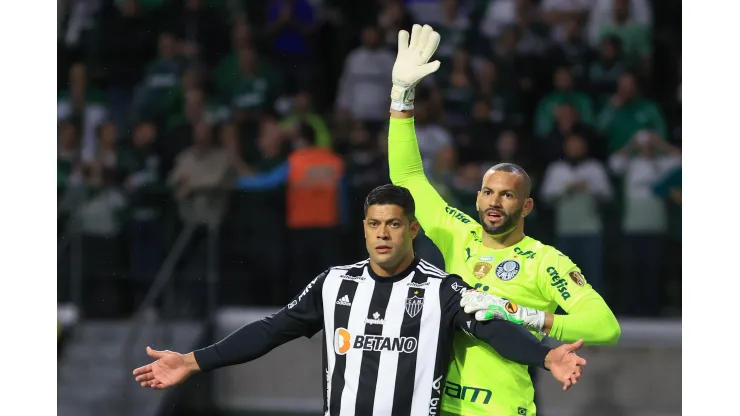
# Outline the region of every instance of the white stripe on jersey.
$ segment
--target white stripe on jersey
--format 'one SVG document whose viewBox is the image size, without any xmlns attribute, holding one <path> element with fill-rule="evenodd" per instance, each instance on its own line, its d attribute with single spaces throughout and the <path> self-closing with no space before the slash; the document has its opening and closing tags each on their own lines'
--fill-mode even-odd
<svg viewBox="0 0 740 416">
<path fill-rule="evenodd" d="M 437 271 L 434 270 L 422 265 L 420 262 L 417 267 L 419 270 L 428 275 L 440 278 L 443 278 L 447 276 L 447 274 L 443 272 Z"/>
<path fill-rule="evenodd" d="M 363 349 L 350 348 L 346 355 L 346 364 L 344 376 L 345 383 L 341 400 L 340 416 L 354 416 L 355 410 L 356 398 L 359 393 L 359 382 L 363 353 Z M 375 287 L 375 280 L 370 277 L 365 267 L 362 275 L 365 279 L 359 282 L 351 307 L 347 329 L 349 333 L 356 336 L 356 334 L 364 334 L 365 328 L 365 320 L 369 313 L 370 304 Z M 350 342 L 355 341 L 352 338 Z"/>
<path fill-rule="evenodd" d="M 445 277 L 450 274 L 442 270 L 428 262 L 422 259 L 420 259 L 419 265 L 423 270 L 436 273 L 437 274 L 442 275 L 439 277 Z"/>
<path fill-rule="evenodd" d="M 435 361 L 437 356 L 438 338 L 441 324 L 440 291 L 442 280 L 431 277 L 426 280 L 429 284 L 424 293 L 424 305 L 422 313 L 418 344 L 420 347 L 417 353 L 415 372 L 415 386 L 412 399 L 411 415 L 428 415 L 432 394 L 432 387 L 434 380 Z"/>
<path fill-rule="evenodd" d="M 365 265 L 369 260 L 368 259 L 349 265 L 345 265 L 332 267 L 332 269 L 337 270 L 347 270 L 353 268 L 358 268 Z"/>
<path fill-rule="evenodd" d="M 391 414 L 392 410 L 398 366 L 399 352 L 387 351 L 382 351 L 380 356 L 377 381 L 373 409 L 373 416 L 386 416 Z M 407 284 L 412 281 L 415 272 L 411 272 L 407 277 L 393 284 L 393 286 L 385 315 L 385 324 L 382 331 L 382 336 L 392 338 L 397 338 L 401 336 L 401 328 L 405 312 L 405 300 L 408 295 L 408 289 Z"/>
<path fill-rule="evenodd" d="M 322 290 L 322 298 L 324 318 L 324 333 L 326 341 L 327 355 L 326 371 L 329 373 L 324 375 L 327 377 L 327 403 L 331 403 L 331 381 L 335 365 L 336 357 L 334 350 L 334 336 L 335 330 L 334 326 L 335 307 L 341 307 L 335 303 L 338 296 L 338 291 L 343 280 L 337 277 L 341 275 L 331 269 L 325 278 Z"/>
</svg>

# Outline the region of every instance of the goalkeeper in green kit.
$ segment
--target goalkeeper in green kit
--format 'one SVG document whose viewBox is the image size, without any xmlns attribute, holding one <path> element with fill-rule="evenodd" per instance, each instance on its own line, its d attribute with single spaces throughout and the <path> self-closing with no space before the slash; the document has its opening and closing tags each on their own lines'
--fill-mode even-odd
<svg viewBox="0 0 740 416">
<path fill-rule="evenodd" d="M 406 31 L 399 31 L 397 58 L 393 68 L 388 153 L 391 180 L 394 184 L 408 188 L 417 203 L 416 215 L 427 236 L 436 244 L 444 258 L 447 272 L 457 274 L 478 290 L 465 293 L 461 302 L 467 313 L 474 313 L 477 320 L 504 319 L 523 325 L 539 336 L 545 335 L 567 342 L 584 339 L 587 344 L 615 344 L 620 336 L 620 327 L 614 315 L 601 296 L 589 285 L 577 266 L 557 249 L 526 236 L 523 229 L 524 219 L 533 209 L 530 178 L 518 165 L 503 163 L 493 166 L 484 176 L 476 202 L 480 223 L 446 204 L 425 177 L 415 132 L 413 115 L 415 87 L 421 79 L 439 69 L 439 61 L 428 62 L 439 44 L 440 36 L 428 26 L 414 25 L 411 35 Z M 456 336 L 453 347 L 454 356 L 447 375 L 442 402 L 442 415 L 486 416 L 535 415 L 534 388 L 527 367 L 504 359 L 485 343 L 463 336 Z M 558 305 L 565 311 L 566 315 L 553 315 Z"/>
</svg>

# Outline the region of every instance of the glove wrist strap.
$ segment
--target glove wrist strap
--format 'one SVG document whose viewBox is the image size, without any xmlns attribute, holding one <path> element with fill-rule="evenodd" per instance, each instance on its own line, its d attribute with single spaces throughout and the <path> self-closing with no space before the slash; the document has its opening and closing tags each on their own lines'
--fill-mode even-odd
<svg viewBox="0 0 740 416">
<path fill-rule="evenodd" d="M 394 84 L 390 93 L 391 101 L 390 109 L 398 111 L 413 110 L 414 106 L 415 90 L 414 86 L 406 86 Z"/>
</svg>

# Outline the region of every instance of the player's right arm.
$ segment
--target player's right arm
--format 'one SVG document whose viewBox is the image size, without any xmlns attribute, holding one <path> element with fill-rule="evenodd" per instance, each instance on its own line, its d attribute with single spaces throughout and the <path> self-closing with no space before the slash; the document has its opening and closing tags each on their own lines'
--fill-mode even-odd
<svg viewBox="0 0 740 416">
<path fill-rule="evenodd" d="M 328 272 L 324 272 L 316 277 L 310 284 L 285 307 L 274 314 L 261 320 L 243 326 L 222 340 L 210 346 L 194 351 L 194 357 L 201 371 L 207 371 L 227 366 L 239 364 L 251 361 L 264 355 L 276 347 L 302 336 L 309 338 L 321 330 L 323 326 L 322 286 Z"/>
<path fill-rule="evenodd" d="M 438 61 L 427 63 L 438 46 L 440 36 L 428 26 L 413 25 L 410 41 L 408 32 L 400 30 L 398 41 L 398 53 L 393 70 L 393 86 L 391 94 L 391 103 L 388 142 L 390 178 L 394 184 L 409 189 L 416 203 L 416 216 L 425 232 L 444 255 L 451 241 L 449 237 L 452 229 L 473 222 L 467 216 L 450 207 L 430 184 L 423 171 L 422 160 L 415 132 L 413 114 L 415 86 L 422 78 L 436 71 L 440 65 Z"/>
</svg>

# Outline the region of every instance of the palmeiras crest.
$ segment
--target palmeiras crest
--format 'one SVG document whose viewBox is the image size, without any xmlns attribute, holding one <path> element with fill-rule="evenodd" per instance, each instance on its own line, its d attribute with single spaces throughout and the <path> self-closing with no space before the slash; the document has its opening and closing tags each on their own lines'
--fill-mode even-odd
<svg viewBox="0 0 740 416">
<path fill-rule="evenodd" d="M 407 298 L 405 302 L 405 309 L 408 315 L 413 318 L 421 311 L 423 307 L 424 299 L 417 296 L 412 296 L 414 297 Z"/>
</svg>

